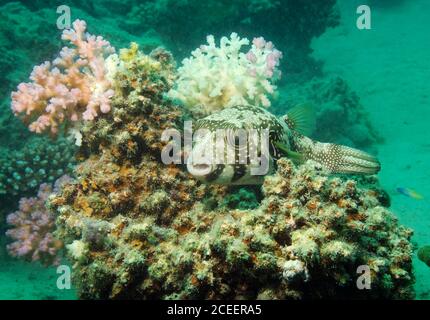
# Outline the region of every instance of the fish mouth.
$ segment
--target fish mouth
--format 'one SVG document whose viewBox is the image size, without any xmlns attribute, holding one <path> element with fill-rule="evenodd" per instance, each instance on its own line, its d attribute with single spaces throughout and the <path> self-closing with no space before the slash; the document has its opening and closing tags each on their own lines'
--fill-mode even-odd
<svg viewBox="0 0 430 320">
<path fill-rule="evenodd" d="M 187 169 L 190 174 L 196 177 L 202 177 L 206 176 L 212 172 L 212 165 L 211 165 L 207 163 L 202 163 L 196 164 L 191 161 L 190 160 L 187 164 Z"/>
</svg>

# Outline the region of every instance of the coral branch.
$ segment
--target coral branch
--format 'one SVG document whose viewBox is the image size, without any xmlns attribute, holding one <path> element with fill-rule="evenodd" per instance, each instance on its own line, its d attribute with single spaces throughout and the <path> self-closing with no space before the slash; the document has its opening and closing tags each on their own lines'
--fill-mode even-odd
<svg viewBox="0 0 430 320">
<path fill-rule="evenodd" d="M 249 45 L 249 39 L 241 38 L 235 33 L 231 33 L 230 39 L 223 37 L 220 42 L 221 46 L 217 47 L 213 36 L 207 36 L 208 45 L 204 45 L 192 52 L 192 57 L 183 60 L 183 64 L 179 69 L 179 78 L 175 89 L 168 92 L 171 98 L 181 100 L 188 108 L 203 108 L 206 112 L 210 112 L 235 105 L 248 104 L 267 107 L 271 105 L 269 97 L 273 95 L 276 89 L 273 83 L 280 77 L 281 73 L 277 68 L 282 55 L 280 51 L 276 50 L 271 42 L 266 42 L 262 37 L 253 39 L 252 48 L 246 53 L 241 52 L 242 47 Z"/>
<path fill-rule="evenodd" d="M 63 31 L 62 39 L 71 43 L 74 47 L 64 47 L 57 58 L 52 62 L 47 61 L 34 68 L 30 76 L 31 83 L 22 83 L 18 85 L 18 91 L 12 93 L 12 110 L 15 115 L 21 117 L 25 123 L 29 123 L 29 129 L 34 132 L 41 133 L 48 130 L 53 134 L 57 134 L 60 125 L 67 121 L 92 120 L 97 117 L 99 113 L 107 113 L 111 109 L 110 100 L 114 93 L 106 76 L 105 58 L 114 52 L 114 48 L 110 46 L 109 42 L 100 37 L 85 33 L 87 23 L 77 19 L 73 24 L 73 29 Z"/>
<path fill-rule="evenodd" d="M 56 180 L 54 190 L 50 184 L 41 184 L 39 190 L 37 197 L 27 198 L 22 198 L 19 202 L 19 210 L 7 216 L 7 223 L 14 227 L 6 232 L 6 235 L 15 240 L 6 247 L 10 255 L 15 257 L 22 258 L 32 261 L 41 261 L 44 265 L 57 264 L 60 262 L 59 250 L 62 246 L 62 242 L 54 238 L 52 233 L 55 227 L 55 216 L 45 207 L 45 203 L 48 198 L 53 192 L 57 192 L 62 185 L 71 179 L 67 175 Z"/>
</svg>

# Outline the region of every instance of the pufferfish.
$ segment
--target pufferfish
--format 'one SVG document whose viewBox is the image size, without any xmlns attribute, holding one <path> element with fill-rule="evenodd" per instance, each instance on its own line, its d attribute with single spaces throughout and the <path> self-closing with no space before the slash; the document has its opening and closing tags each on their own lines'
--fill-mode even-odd
<svg viewBox="0 0 430 320">
<path fill-rule="evenodd" d="M 262 184 L 266 174 L 273 173 L 276 167 L 276 160 L 282 157 L 291 158 L 294 162 L 302 163 L 308 160 L 314 160 L 333 173 L 368 174 L 376 174 L 380 169 L 380 163 L 376 158 L 365 152 L 350 147 L 329 143 L 314 141 L 305 135 L 311 133 L 315 124 L 315 114 L 311 105 L 301 105 L 294 108 L 284 116 L 279 118 L 262 108 L 250 105 L 238 105 L 217 112 L 197 121 L 194 126 L 195 132 L 192 149 L 187 161 L 187 168 L 190 174 L 199 180 L 208 183 L 231 185 L 243 185 Z M 267 171 L 256 170 L 261 168 L 264 161 L 267 165 Z M 229 160 L 218 161 L 228 154 Z M 261 161 L 253 161 L 255 153 Z M 256 132 L 260 134 L 243 134 L 243 132 Z M 262 132 L 266 132 L 267 139 L 263 139 Z M 219 139 L 220 132 L 225 132 Z M 213 155 L 219 155 L 218 159 Z M 242 135 L 237 133 L 242 131 Z"/>
</svg>

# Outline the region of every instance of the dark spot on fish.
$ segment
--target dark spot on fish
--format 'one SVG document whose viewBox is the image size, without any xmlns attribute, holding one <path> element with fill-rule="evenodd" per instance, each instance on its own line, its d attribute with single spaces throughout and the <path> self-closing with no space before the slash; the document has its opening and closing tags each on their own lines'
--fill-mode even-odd
<svg viewBox="0 0 430 320">
<path fill-rule="evenodd" d="M 234 174 L 232 178 L 232 182 L 234 182 L 238 180 L 243 177 L 246 173 L 247 168 L 246 165 L 235 165 L 234 168 Z"/>
<path fill-rule="evenodd" d="M 208 174 L 205 178 L 208 182 L 210 182 L 214 181 L 219 178 L 219 177 L 222 173 L 225 167 L 225 165 L 224 164 L 221 164 L 217 165 L 215 170 Z"/>
</svg>

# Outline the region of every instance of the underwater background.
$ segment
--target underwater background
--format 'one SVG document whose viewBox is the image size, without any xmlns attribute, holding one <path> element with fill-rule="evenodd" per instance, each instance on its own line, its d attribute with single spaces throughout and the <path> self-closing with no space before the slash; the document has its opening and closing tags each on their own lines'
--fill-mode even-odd
<svg viewBox="0 0 430 320">
<path fill-rule="evenodd" d="M 430 3 L 426 0 L 370 0 L 366 3 L 372 10 L 371 30 L 361 30 L 356 27 L 357 8 L 364 1 L 248 0 L 227 1 L 213 0 L 91 1 L 0 1 L 0 79 L 0 219 L 0 299 L 68 299 L 104 297 L 105 287 L 96 293 L 85 287 L 79 295 L 74 286 L 71 290 L 59 290 L 56 285 L 58 276 L 56 267 L 46 267 L 38 262 L 25 262 L 9 256 L 6 247 L 11 241 L 5 234 L 10 227 L 6 220 L 7 215 L 18 209 L 19 198 L 36 196 L 42 183 L 52 183 L 65 174 L 73 175 L 73 168 L 84 157 L 67 137 L 50 138 L 32 133 L 10 110 L 11 94 L 20 82 L 26 82 L 34 66 L 53 59 L 62 47 L 61 32 L 56 26 L 58 5 L 70 5 L 72 19 L 86 20 L 90 34 L 101 35 L 116 48 L 127 48 L 134 41 L 145 54 L 161 46 L 171 52 L 178 66 L 196 48 L 206 42 L 206 36 L 211 34 L 217 39 L 235 32 L 241 37 L 251 38 L 263 36 L 284 53 L 279 67 L 283 75 L 277 83 L 278 90 L 268 110 L 280 116 L 299 103 L 310 102 L 317 107 L 316 129 L 311 137 L 321 141 L 333 142 L 361 149 L 376 155 L 383 166 L 379 175 L 379 187 L 385 191 L 385 202 L 400 224 L 413 230 L 412 243 L 415 248 L 412 257 L 415 299 L 430 299 L 430 269 L 423 260 L 430 264 L 430 248 L 422 260 L 417 257 L 417 249 L 430 245 L 429 186 L 430 143 L 428 139 L 428 122 L 430 118 L 430 63 L 428 57 L 430 46 Z M 225 207 L 236 210 L 254 210 L 262 199 L 261 192 L 253 187 L 230 187 L 227 191 L 209 190 L 214 193 L 220 192 Z M 200 201 L 199 190 L 186 182 L 181 174 L 177 173 L 178 184 L 168 187 L 182 189 Z M 79 172 L 84 175 L 98 168 L 96 163 L 87 162 L 88 169 L 80 167 Z M 155 201 L 167 217 L 161 217 L 168 222 L 171 214 L 164 203 Z M 265 194 L 274 196 L 276 188 L 266 183 Z M 407 298 L 411 295 L 398 293 L 386 297 Z M 189 210 L 187 200 L 175 210 Z M 257 296 L 263 298 L 277 297 L 273 292 Z M 97 134 L 85 143 L 99 143 Z M 175 122 L 175 119 L 160 115 L 158 119 Z M 73 237 L 71 230 L 59 230 L 68 237 Z M 167 85 L 157 78 L 156 89 Z M 149 70 L 152 75 L 170 70 Z M 395 252 L 401 245 L 401 241 L 390 248 Z M 67 188 L 57 202 L 67 198 Z M 86 270 L 79 279 L 92 276 Z M 148 212 L 155 209 L 142 204 Z M 130 230 L 130 239 L 136 231 Z M 161 297 L 156 292 L 151 297 Z M 171 294 L 169 298 L 182 297 Z M 94 150 L 85 151 L 91 155 Z"/>
</svg>

